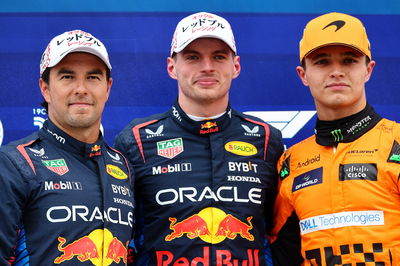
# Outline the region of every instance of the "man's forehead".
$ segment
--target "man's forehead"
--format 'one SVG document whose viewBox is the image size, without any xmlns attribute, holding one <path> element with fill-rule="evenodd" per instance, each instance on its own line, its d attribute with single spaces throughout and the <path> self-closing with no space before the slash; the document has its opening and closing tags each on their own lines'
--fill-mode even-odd
<svg viewBox="0 0 400 266">
<path fill-rule="evenodd" d="M 81 64 L 94 66 L 93 67 L 93 69 L 100 69 L 106 71 L 107 67 L 107 66 L 100 58 L 95 55 L 89 53 L 83 52 L 73 52 L 64 57 L 58 64 L 53 67 L 55 69 L 65 69 L 70 67 L 68 66 L 77 65 L 81 65 Z"/>
<path fill-rule="evenodd" d="M 231 51 L 230 47 L 223 41 L 219 39 L 213 38 L 199 38 L 193 41 L 183 49 L 181 53 L 189 52 L 190 51 L 210 50 L 217 51 L 225 51 L 227 52 Z"/>
<path fill-rule="evenodd" d="M 364 55 L 361 52 L 354 48 L 350 46 L 342 45 L 329 45 L 317 49 L 308 54 L 307 57 L 312 59 L 312 58 L 324 56 L 340 55 L 341 56 L 349 56 L 360 57 Z"/>
</svg>

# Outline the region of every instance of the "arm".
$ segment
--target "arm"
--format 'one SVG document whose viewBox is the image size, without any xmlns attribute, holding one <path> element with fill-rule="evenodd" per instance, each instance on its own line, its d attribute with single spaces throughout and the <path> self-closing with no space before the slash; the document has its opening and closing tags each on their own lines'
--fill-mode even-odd
<svg viewBox="0 0 400 266">
<path fill-rule="evenodd" d="M 22 220 L 23 210 L 26 200 L 27 183 L 23 181 L 23 177 L 14 164 L 6 154 L 0 151 L 0 185 L 1 189 L 0 198 L 0 229 L 0 265 L 7 265 L 14 255 L 14 250 L 17 243 L 18 230 L 19 230 L 22 224 Z M 25 163 L 22 160 L 21 163 Z"/>
<path fill-rule="evenodd" d="M 299 223 L 299 219 L 296 214 L 294 207 L 290 201 L 291 186 L 286 178 L 290 173 L 290 154 L 286 153 L 281 158 L 278 164 L 278 168 L 280 175 L 280 179 L 277 196 L 274 207 L 274 223 L 273 228 L 270 234 L 271 248 L 274 264 L 280 266 L 291 265 L 296 266 L 302 264 L 303 260 L 301 253 L 301 239 Z"/>
<path fill-rule="evenodd" d="M 128 265 L 137 265 L 138 255 L 141 245 L 142 241 L 140 241 L 141 234 L 140 230 L 142 222 L 142 217 L 143 217 L 140 213 L 140 202 L 136 199 L 137 194 L 135 191 L 135 175 L 133 166 L 134 160 L 133 154 L 135 153 L 134 148 L 134 138 L 130 134 L 128 135 L 124 129 L 122 132 L 117 135 L 115 139 L 114 144 L 115 149 L 119 151 L 123 154 L 127 161 L 128 166 L 130 170 L 132 186 L 132 191 L 134 191 L 135 199 L 134 227 L 134 230 L 131 242 L 129 243 L 128 250 Z"/>
</svg>

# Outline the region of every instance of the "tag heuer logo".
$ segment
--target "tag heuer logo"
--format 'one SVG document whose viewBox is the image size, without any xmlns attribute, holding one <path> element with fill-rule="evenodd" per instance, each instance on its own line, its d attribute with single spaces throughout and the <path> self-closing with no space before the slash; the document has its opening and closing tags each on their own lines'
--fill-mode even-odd
<svg viewBox="0 0 400 266">
<path fill-rule="evenodd" d="M 68 167 L 64 159 L 57 159 L 55 160 L 42 160 L 42 163 L 50 170 L 59 175 L 63 175 L 69 171 Z"/>
<path fill-rule="evenodd" d="M 158 155 L 169 159 L 173 158 L 184 151 L 182 138 L 176 138 L 174 139 L 173 139 L 157 142 L 157 153 Z"/>
</svg>

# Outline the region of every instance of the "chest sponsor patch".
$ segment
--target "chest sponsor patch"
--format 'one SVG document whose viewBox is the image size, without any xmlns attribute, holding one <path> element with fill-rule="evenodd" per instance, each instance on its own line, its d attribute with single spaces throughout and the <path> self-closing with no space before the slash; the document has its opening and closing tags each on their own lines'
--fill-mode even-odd
<svg viewBox="0 0 400 266">
<path fill-rule="evenodd" d="M 339 179 L 340 181 L 351 180 L 364 180 L 377 181 L 377 168 L 376 164 L 370 164 L 356 163 L 354 164 L 340 164 L 339 169 Z"/>
<path fill-rule="evenodd" d="M 290 156 L 291 158 L 290 154 L 284 161 L 282 164 L 281 169 L 279 173 L 279 175 L 281 179 L 282 180 L 288 176 L 290 175 Z"/>
<path fill-rule="evenodd" d="M 396 163 L 400 164 L 400 146 L 398 142 L 396 141 L 394 141 L 389 157 L 387 161 L 390 162 Z"/>
<path fill-rule="evenodd" d="M 311 186 L 322 183 L 322 167 L 321 167 L 302 174 L 296 177 L 294 180 L 292 188 L 292 192 Z"/>
<path fill-rule="evenodd" d="M 329 229 L 346 227 L 353 226 L 363 226 L 384 225 L 384 212 L 379 210 L 372 210 L 368 211 L 361 211 L 343 212 L 316 216 L 300 220 L 299 224 L 302 235 L 313 232 L 323 230 Z"/>
<path fill-rule="evenodd" d="M 107 163 L 106 168 L 107 173 L 117 179 L 124 180 L 122 179 L 127 179 L 128 177 L 124 171 L 122 170 L 117 166 L 109 164 L 108 165 Z"/>
<path fill-rule="evenodd" d="M 239 141 L 231 141 L 225 144 L 225 150 L 234 154 L 241 156 L 249 156 L 257 154 L 258 150 L 257 149 L 253 144 L 245 142 Z"/>
<path fill-rule="evenodd" d="M 56 159 L 54 160 L 42 160 L 42 163 L 50 170 L 59 175 L 63 175 L 69 171 L 69 169 L 64 159 Z"/>
<path fill-rule="evenodd" d="M 183 142 L 182 138 L 174 138 L 176 139 L 171 139 L 157 142 L 157 153 L 158 155 L 166 158 L 171 159 L 175 157 L 184 151 Z"/>
</svg>

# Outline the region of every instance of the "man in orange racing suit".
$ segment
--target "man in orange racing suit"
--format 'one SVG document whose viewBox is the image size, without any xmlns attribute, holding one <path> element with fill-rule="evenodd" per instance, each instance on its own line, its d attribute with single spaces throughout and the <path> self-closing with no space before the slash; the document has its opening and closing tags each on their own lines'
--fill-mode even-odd
<svg viewBox="0 0 400 266">
<path fill-rule="evenodd" d="M 371 59 L 370 45 L 364 26 L 358 19 L 345 14 L 329 13 L 313 19 L 306 25 L 300 45 L 300 56 L 301 66 L 297 66 L 297 72 L 304 85 L 309 87 L 315 103 L 318 116 L 314 135 L 288 149 L 280 159 L 279 170 L 281 179 L 278 196 L 275 205 L 274 228 L 271 234 L 272 251 L 277 265 L 400 265 L 400 206 L 399 183 L 400 161 L 400 124 L 381 118 L 366 101 L 365 84 L 369 79 L 375 64 Z"/>
</svg>

